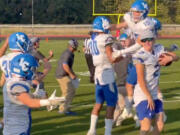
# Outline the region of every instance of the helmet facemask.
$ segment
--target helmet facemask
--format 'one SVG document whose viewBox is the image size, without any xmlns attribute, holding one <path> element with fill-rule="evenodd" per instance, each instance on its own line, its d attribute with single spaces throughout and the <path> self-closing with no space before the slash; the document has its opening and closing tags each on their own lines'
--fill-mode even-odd
<svg viewBox="0 0 180 135">
<path fill-rule="evenodd" d="M 143 17 L 144 11 L 138 11 L 135 9 L 131 9 L 130 12 L 131 12 L 132 20 L 136 23 L 144 19 L 144 15 Z"/>
</svg>

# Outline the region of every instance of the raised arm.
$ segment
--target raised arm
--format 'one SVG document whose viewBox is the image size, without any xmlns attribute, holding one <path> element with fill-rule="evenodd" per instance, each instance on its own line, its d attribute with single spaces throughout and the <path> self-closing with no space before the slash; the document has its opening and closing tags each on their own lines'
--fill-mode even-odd
<svg viewBox="0 0 180 135">
<path fill-rule="evenodd" d="M 47 99 L 35 99 L 31 97 L 28 93 L 24 92 L 25 93 L 20 93 L 17 97 L 18 100 L 25 105 L 31 108 L 37 108 L 45 106 L 58 105 L 66 100 L 65 99 L 64 97 L 56 97 L 49 99 L 51 98 Z"/>
<path fill-rule="evenodd" d="M 128 27 L 127 23 L 125 22 L 123 22 L 119 24 L 112 24 L 110 30 L 117 30 Z"/>
<path fill-rule="evenodd" d="M 113 63 L 120 61 L 122 58 L 121 56 L 114 58 L 113 55 L 113 51 L 111 45 L 107 45 L 106 48 L 106 53 L 110 62 Z"/>
<path fill-rule="evenodd" d="M 8 47 L 8 38 L 6 38 L 5 42 L 0 49 L 0 57 L 2 57 L 5 53 Z"/>
</svg>

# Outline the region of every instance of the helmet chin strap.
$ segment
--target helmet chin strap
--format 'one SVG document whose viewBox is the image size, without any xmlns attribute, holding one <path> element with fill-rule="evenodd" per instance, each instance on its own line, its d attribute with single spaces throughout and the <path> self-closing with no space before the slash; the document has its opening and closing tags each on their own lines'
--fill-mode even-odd
<svg viewBox="0 0 180 135">
<path fill-rule="evenodd" d="M 24 48 L 22 48 L 22 46 L 18 43 L 20 42 L 16 42 L 17 45 L 24 54 L 25 52 Z M 29 48 L 29 47 L 28 43 L 24 42 L 24 43 L 27 47 L 27 51 Z"/>
<path fill-rule="evenodd" d="M 24 50 L 19 43 L 20 42 L 16 42 L 17 45 L 24 54 L 25 51 Z"/>
</svg>

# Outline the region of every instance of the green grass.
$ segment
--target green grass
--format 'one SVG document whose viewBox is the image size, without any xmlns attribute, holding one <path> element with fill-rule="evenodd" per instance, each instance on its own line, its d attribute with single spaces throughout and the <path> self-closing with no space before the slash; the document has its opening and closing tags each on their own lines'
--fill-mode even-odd
<svg viewBox="0 0 180 135">
<path fill-rule="evenodd" d="M 89 127 L 90 121 L 90 114 L 92 109 L 92 105 L 93 105 L 95 101 L 94 90 L 94 85 L 89 83 L 89 77 L 78 74 L 80 72 L 87 72 L 87 67 L 85 61 L 83 52 L 81 51 L 80 53 L 76 52 L 75 55 L 75 59 L 74 70 L 81 79 L 80 87 L 77 90 L 72 105 L 72 110 L 77 112 L 78 116 L 71 116 L 59 115 L 56 110 L 51 112 L 47 112 L 45 108 L 39 109 L 34 109 L 32 112 L 32 129 L 31 134 L 34 135 L 85 135 Z M 172 101 L 170 102 L 165 102 L 165 111 L 168 117 L 163 133 L 163 135 L 180 135 L 180 101 L 176 101 L 175 95 L 180 97 L 180 82 L 174 82 L 176 81 L 180 81 L 180 63 L 176 62 L 169 67 L 163 67 L 161 71 L 160 86 L 161 89 L 164 94 L 165 101 Z M 57 60 L 51 62 L 52 66 L 52 70 L 44 80 L 46 89 L 49 94 L 53 92 L 54 89 L 57 89 L 57 95 L 60 96 L 60 89 L 57 82 L 55 78 L 55 70 L 57 65 L 57 61 L 67 45 L 67 40 L 49 40 L 49 42 L 41 41 L 41 45 L 40 50 L 44 53 L 42 54 L 48 55 L 48 52 L 50 49 L 54 51 L 54 56 L 53 60 Z M 122 126 L 114 128 L 112 134 L 115 135 L 137 135 L 139 132 L 139 130 L 134 128 L 135 124 L 133 120 L 129 118 L 129 120 L 124 121 Z M 97 131 L 98 135 L 103 135 L 104 131 L 104 126 L 105 106 L 101 113 L 98 123 L 97 127 Z M 162 43 L 167 46 L 173 43 L 177 43 L 178 45 L 178 40 L 158 40 L 157 43 Z M 1 108 L 3 107 L 2 96 L 2 91 L 0 97 L 0 104 Z M 82 49 L 82 45 L 83 41 L 80 41 L 80 50 Z M 177 54 L 180 55 L 180 51 L 177 51 Z M 0 116 L 2 117 L 2 112 L 0 112 Z"/>
</svg>

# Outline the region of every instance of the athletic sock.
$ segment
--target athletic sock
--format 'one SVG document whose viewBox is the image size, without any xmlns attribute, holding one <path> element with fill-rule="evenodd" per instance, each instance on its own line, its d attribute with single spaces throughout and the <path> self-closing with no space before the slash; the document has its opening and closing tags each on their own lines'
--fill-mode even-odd
<svg viewBox="0 0 180 135">
<path fill-rule="evenodd" d="M 113 119 L 105 119 L 105 135 L 111 135 L 111 132 L 113 123 Z"/>
<path fill-rule="evenodd" d="M 96 132 L 96 125 L 98 120 L 98 116 L 93 114 L 91 116 L 91 120 L 89 132 L 93 133 Z"/>
</svg>

